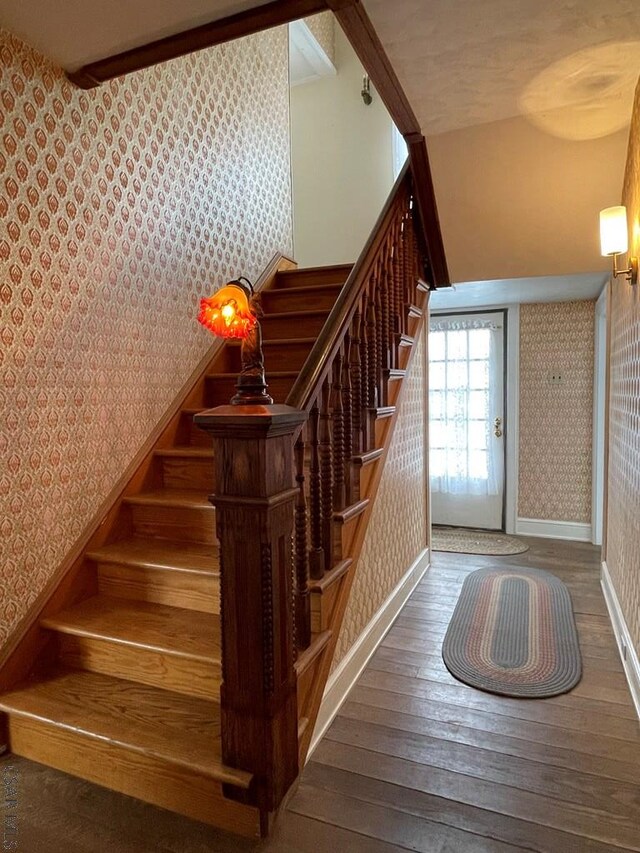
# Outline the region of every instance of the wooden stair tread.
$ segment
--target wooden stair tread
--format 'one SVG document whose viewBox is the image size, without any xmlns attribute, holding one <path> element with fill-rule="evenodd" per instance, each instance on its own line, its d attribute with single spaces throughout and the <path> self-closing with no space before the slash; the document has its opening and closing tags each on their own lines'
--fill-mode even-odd
<svg viewBox="0 0 640 853">
<path fill-rule="evenodd" d="M 267 349 L 272 346 L 275 347 L 280 346 L 306 344 L 313 345 L 318 338 L 312 337 L 297 338 L 293 337 L 289 337 L 285 338 L 276 338 L 262 341 L 263 349 Z M 226 346 L 236 347 L 240 347 L 242 343 L 240 340 L 234 340 L 233 339 L 226 341 Z"/>
<path fill-rule="evenodd" d="M 278 271 L 277 275 L 283 277 L 299 275 L 307 275 L 313 273 L 324 273 L 338 271 L 345 271 L 349 274 L 353 268 L 353 263 L 344 263 L 342 264 L 337 264 L 319 265 L 308 267 L 297 267 L 293 269 L 281 270 Z"/>
<path fill-rule="evenodd" d="M 365 466 L 379 459 L 384 454 L 384 447 L 379 447 L 361 454 L 355 455 L 352 457 L 352 461 L 359 466 Z"/>
<path fill-rule="evenodd" d="M 136 752 L 154 756 L 229 783 L 248 789 L 252 774 L 224 766 L 221 756 L 220 727 L 220 709 L 217 703 L 97 673 L 60 667 L 44 675 L 23 683 L 0 697 L 0 709 L 5 712 L 35 719 L 88 736 L 124 746 Z"/>
<path fill-rule="evenodd" d="M 310 645 L 303 651 L 299 654 L 295 664 L 295 668 L 298 679 L 315 659 L 317 655 L 321 653 L 327 645 L 332 635 L 332 630 L 327 630 L 320 633 L 312 635 Z"/>
<path fill-rule="evenodd" d="M 62 633 L 83 636 L 146 649 L 180 657 L 195 659 L 208 663 L 217 663 L 221 660 L 220 647 L 220 628 L 218 615 L 140 601 L 96 595 L 68 609 L 44 618 L 40 623 L 45 627 Z"/>
<path fill-rule="evenodd" d="M 396 406 L 390 405 L 392 406 L 385 406 L 373 408 L 369 410 L 376 418 L 383 418 L 390 417 L 394 414 L 396 410 Z"/>
<path fill-rule="evenodd" d="M 308 587 L 311 593 L 323 593 L 348 571 L 353 562 L 352 558 L 348 557 L 335 565 L 329 570 L 325 572 L 323 578 L 319 579 L 310 579 Z"/>
<path fill-rule="evenodd" d="M 177 507 L 196 508 L 200 509 L 205 508 L 213 509 L 212 504 L 208 501 L 206 493 L 193 490 L 177 489 L 167 489 L 165 488 L 131 495 L 124 498 L 124 502 L 129 504 L 142 505 L 170 506 Z"/>
<path fill-rule="evenodd" d="M 218 545 L 196 543 L 134 537 L 105 545 L 88 553 L 87 557 L 98 562 L 108 562 L 134 566 L 192 572 L 209 575 L 218 576 Z"/>
<path fill-rule="evenodd" d="M 346 523 L 357 516 L 364 512 L 370 502 L 369 498 L 364 498 L 338 511 L 334 511 L 333 516 L 334 520 L 342 523 Z"/>
<path fill-rule="evenodd" d="M 288 371 L 279 371 L 269 370 L 267 374 L 267 381 L 271 378 L 295 378 L 299 375 L 299 371 L 294 370 Z M 219 372 L 221 373 L 211 373 L 207 374 L 207 378 L 225 380 L 234 379 L 234 380 L 238 378 L 238 372 L 233 372 L 225 373 Z"/>
<path fill-rule="evenodd" d="M 396 380 L 403 379 L 406 374 L 406 370 L 402 369 L 395 369 L 387 369 L 383 370 L 383 375 L 390 379 Z"/>
<path fill-rule="evenodd" d="M 154 454 L 159 457 L 178 458 L 185 457 L 197 459 L 213 459 L 213 450 L 205 448 L 195 447 L 188 445 L 158 449 L 154 450 Z"/>
<path fill-rule="evenodd" d="M 322 293 L 332 289 L 339 289 L 343 287 L 345 283 L 336 282 L 323 284 L 306 284 L 290 286 L 285 290 L 275 288 L 269 291 L 265 291 L 262 295 L 267 296 L 275 294 L 279 296 L 283 293 L 290 294 L 302 294 L 307 293 L 309 294 Z"/>
<path fill-rule="evenodd" d="M 271 319 L 282 319 L 284 318 L 288 320 L 298 317 L 321 316 L 325 317 L 329 314 L 329 309 L 313 309 L 309 310 L 298 310 L 286 312 L 270 312 L 260 319 L 261 324 L 262 324 Z"/>
</svg>

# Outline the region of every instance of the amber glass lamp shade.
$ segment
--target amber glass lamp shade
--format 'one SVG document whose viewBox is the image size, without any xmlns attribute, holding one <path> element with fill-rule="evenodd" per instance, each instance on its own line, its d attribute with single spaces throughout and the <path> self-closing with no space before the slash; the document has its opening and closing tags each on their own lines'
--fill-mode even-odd
<svg viewBox="0 0 640 853">
<path fill-rule="evenodd" d="M 201 299 L 198 321 L 215 335 L 224 338 L 246 339 L 257 324 L 258 320 L 250 305 L 250 295 L 246 287 L 238 280 L 225 285 L 210 297 Z"/>
</svg>

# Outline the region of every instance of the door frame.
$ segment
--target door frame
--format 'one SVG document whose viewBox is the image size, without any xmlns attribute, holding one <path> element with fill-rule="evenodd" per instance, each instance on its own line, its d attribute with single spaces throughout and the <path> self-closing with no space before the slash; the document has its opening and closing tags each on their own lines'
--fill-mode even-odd
<svg viewBox="0 0 640 853">
<path fill-rule="evenodd" d="M 518 493 L 519 406 L 519 326 L 520 308 L 519 304 L 497 304 L 475 309 L 466 309 L 431 311 L 430 317 L 438 317 L 492 313 L 502 313 L 504 317 L 504 378 L 503 382 L 504 396 L 504 430 L 505 434 L 504 461 L 503 528 L 507 534 L 515 534 L 516 528 Z"/>
<path fill-rule="evenodd" d="M 605 438 L 608 401 L 607 374 L 608 318 L 608 299 L 609 281 L 603 289 L 595 305 L 594 377 L 593 443 L 592 470 L 592 535 L 591 540 L 594 545 L 603 545 L 605 521 L 605 493 L 606 489 L 605 468 L 605 458 L 608 451 Z"/>
</svg>

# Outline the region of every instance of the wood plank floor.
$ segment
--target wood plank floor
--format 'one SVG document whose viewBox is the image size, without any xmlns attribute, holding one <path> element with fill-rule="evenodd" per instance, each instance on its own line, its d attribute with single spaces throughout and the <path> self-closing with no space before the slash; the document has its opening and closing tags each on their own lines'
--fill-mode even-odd
<svg viewBox="0 0 640 853">
<path fill-rule="evenodd" d="M 598 853 L 640 849 L 640 728 L 626 685 L 599 585 L 599 549 L 583 544 L 527 539 L 531 550 L 518 556 L 497 558 L 435 553 L 433 564 L 385 638 L 307 766 L 298 789 L 270 841 L 253 844 L 26 761 L 4 757 L 0 764 L 13 763 L 19 773 L 19 851 L 57 853 L 140 853 L 146 851 L 181 853 L 264 851 L 271 853 L 382 853 L 406 850 L 443 853 L 474 853 L 529 850 L 557 853 Z M 493 696 L 462 685 L 450 676 L 440 659 L 440 645 L 463 579 L 471 570 L 496 564 L 545 568 L 564 580 L 571 590 L 583 655 L 584 677 L 570 694 L 545 700 L 518 700 Z"/>
</svg>

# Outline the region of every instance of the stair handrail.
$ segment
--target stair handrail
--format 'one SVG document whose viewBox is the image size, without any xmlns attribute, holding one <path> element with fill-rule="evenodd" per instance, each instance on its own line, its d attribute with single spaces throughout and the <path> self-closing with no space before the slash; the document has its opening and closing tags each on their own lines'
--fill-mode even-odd
<svg viewBox="0 0 640 853">
<path fill-rule="evenodd" d="M 406 189 L 411 193 L 412 181 L 409 161 L 407 160 L 397 178 L 365 245 L 351 271 L 337 299 L 286 400 L 286 404 L 292 407 L 308 411 L 331 366 L 333 360 L 355 311 L 363 288 L 367 281 L 381 245 L 394 215 L 396 202 L 402 190 Z"/>
</svg>

